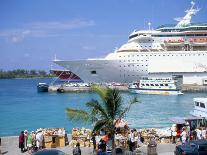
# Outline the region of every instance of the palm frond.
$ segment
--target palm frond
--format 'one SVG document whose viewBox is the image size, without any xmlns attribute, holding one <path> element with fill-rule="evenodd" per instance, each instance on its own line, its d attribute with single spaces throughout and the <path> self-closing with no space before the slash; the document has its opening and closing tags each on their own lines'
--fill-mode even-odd
<svg viewBox="0 0 207 155">
<path fill-rule="evenodd" d="M 93 98 L 90 102 L 86 103 L 86 105 L 91 111 L 91 115 L 97 115 L 101 116 L 106 119 L 108 119 L 108 118 L 107 114 L 105 110 L 100 103 L 96 100 L 93 100 Z"/>
<path fill-rule="evenodd" d="M 130 109 L 133 104 L 139 103 L 138 99 L 136 98 L 138 97 L 134 97 L 131 99 L 130 100 L 127 107 L 124 109 L 120 115 L 120 118 L 124 117 L 124 116 Z"/>
<path fill-rule="evenodd" d="M 105 102 L 105 106 L 108 114 L 112 120 L 115 119 L 115 118 L 119 112 L 120 108 L 121 110 L 122 105 L 120 93 L 120 91 L 116 89 L 108 89 L 107 94 L 107 99 L 106 97 L 107 102 Z"/>
<path fill-rule="evenodd" d="M 65 111 L 67 115 L 70 120 L 77 120 L 88 121 L 90 117 L 88 113 L 86 111 L 82 110 L 74 109 L 70 108 L 66 108 Z"/>
<path fill-rule="evenodd" d="M 107 120 L 98 120 L 95 124 L 93 128 L 93 132 L 98 131 L 103 128 L 107 125 Z"/>
<path fill-rule="evenodd" d="M 91 89 L 93 89 L 91 90 L 98 94 L 102 101 L 105 102 L 106 100 L 106 96 L 108 88 L 101 86 L 93 85 Z"/>
</svg>

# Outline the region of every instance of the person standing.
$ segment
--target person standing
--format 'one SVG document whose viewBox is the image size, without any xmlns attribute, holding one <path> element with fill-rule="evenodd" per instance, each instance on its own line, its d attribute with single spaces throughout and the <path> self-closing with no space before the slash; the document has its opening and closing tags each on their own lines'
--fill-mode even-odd
<svg viewBox="0 0 207 155">
<path fill-rule="evenodd" d="M 93 133 L 91 138 L 93 145 L 93 153 L 96 153 L 96 135 L 97 134 Z"/>
<path fill-rule="evenodd" d="M 187 134 L 185 128 L 183 128 L 183 130 L 180 136 L 181 136 L 181 139 L 183 145 L 185 143 L 187 138 Z"/>
<path fill-rule="evenodd" d="M 81 155 L 80 143 L 79 142 L 75 145 L 77 146 L 73 149 L 73 155 Z"/>
<path fill-rule="evenodd" d="M 131 130 L 129 137 L 129 150 L 133 152 L 135 145 L 135 139 L 134 130 Z"/>
<path fill-rule="evenodd" d="M 37 130 L 36 139 L 36 145 L 39 150 L 41 150 L 43 146 L 43 137 L 42 130 Z"/>
<path fill-rule="evenodd" d="M 26 129 L 24 132 L 24 146 L 25 152 L 27 149 L 27 141 L 28 131 Z"/>
<path fill-rule="evenodd" d="M 27 140 L 27 149 L 29 154 L 33 153 L 32 152 L 32 133 L 30 133 L 29 135 L 28 133 Z"/>
<path fill-rule="evenodd" d="M 19 134 L 19 149 L 20 147 L 22 154 L 24 151 L 24 131 L 20 131 L 22 132 Z"/>
</svg>

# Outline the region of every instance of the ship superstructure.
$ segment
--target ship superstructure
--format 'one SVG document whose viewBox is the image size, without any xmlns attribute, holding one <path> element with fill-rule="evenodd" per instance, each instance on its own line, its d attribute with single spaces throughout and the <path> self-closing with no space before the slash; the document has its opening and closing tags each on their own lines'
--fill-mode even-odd
<svg viewBox="0 0 207 155">
<path fill-rule="evenodd" d="M 70 70 L 86 82 L 132 82 L 147 76 L 165 76 L 167 77 L 176 75 L 183 76 L 183 82 L 189 84 L 196 81 L 199 85 L 203 79 L 207 78 L 207 23 L 191 23 L 192 16 L 200 10 L 195 8 L 195 4 L 193 1 L 190 10 L 186 10 L 186 14 L 184 17 L 177 19 L 179 21 L 177 25 L 163 25 L 154 30 L 136 30 L 130 34 L 127 42 L 113 52 L 108 54 L 105 58 L 96 59 L 78 60 L 72 61 L 54 60 L 55 63 L 64 67 Z"/>
</svg>

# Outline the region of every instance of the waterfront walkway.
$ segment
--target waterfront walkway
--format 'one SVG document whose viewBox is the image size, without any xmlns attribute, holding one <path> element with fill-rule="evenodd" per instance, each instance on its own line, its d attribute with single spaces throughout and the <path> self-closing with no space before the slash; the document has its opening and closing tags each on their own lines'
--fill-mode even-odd
<svg viewBox="0 0 207 155">
<path fill-rule="evenodd" d="M 25 152 L 26 153 L 21 153 L 20 149 L 18 147 L 18 137 L 16 136 L 12 136 L 8 137 L 2 137 L 0 149 L 2 154 L 5 155 L 29 155 L 29 153 Z M 173 150 L 174 152 L 175 146 L 174 144 L 159 144 L 157 147 L 157 149 L 158 155 L 174 155 Z M 93 153 L 92 147 L 81 147 L 82 153 L 84 155 L 93 155 L 92 151 Z M 66 147 L 57 148 L 55 148 L 64 152 L 69 155 L 72 155 L 72 150 L 73 148 L 69 146 L 64 146 Z M 140 152 L 139 155 L 147 155 L 147 146 L 141 146 L 143 147 L 139 148 Z M 132 155 L 132 152 L 131 154 L 127 153 L 127 155 Z"/>
</svg>

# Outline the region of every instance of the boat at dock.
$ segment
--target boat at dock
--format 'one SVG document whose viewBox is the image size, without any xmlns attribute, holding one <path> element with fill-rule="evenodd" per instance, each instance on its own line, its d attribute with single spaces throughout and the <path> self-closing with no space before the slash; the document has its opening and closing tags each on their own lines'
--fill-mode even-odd
<svg viewBox="0 0 207 155">
<path fill-rule="evenodd" d="M 207 119 L 207 98 L 194 98 L 194 110 L 190 112 L 190 114 L 197 117 L 201 117 Z"/>
<path fill-rule="evenodd" d="M 37 87 L 37 91 L 40 92 L 48 92 L 49 85 L 45 83 L 38 83 Z"/>
<path fill-rule="evenodd" d="M 179 95 L 183 94 L 181 90 L 181 88 L 177 82 L 177 80 L 169 79 L 145 79 L 143 80 L 138 80 L 138 81 L 133 83 L 129 85 L 129 90 L 134 93 L 143 94 L 153 94 L 170 95 Z"/>
</svg>

